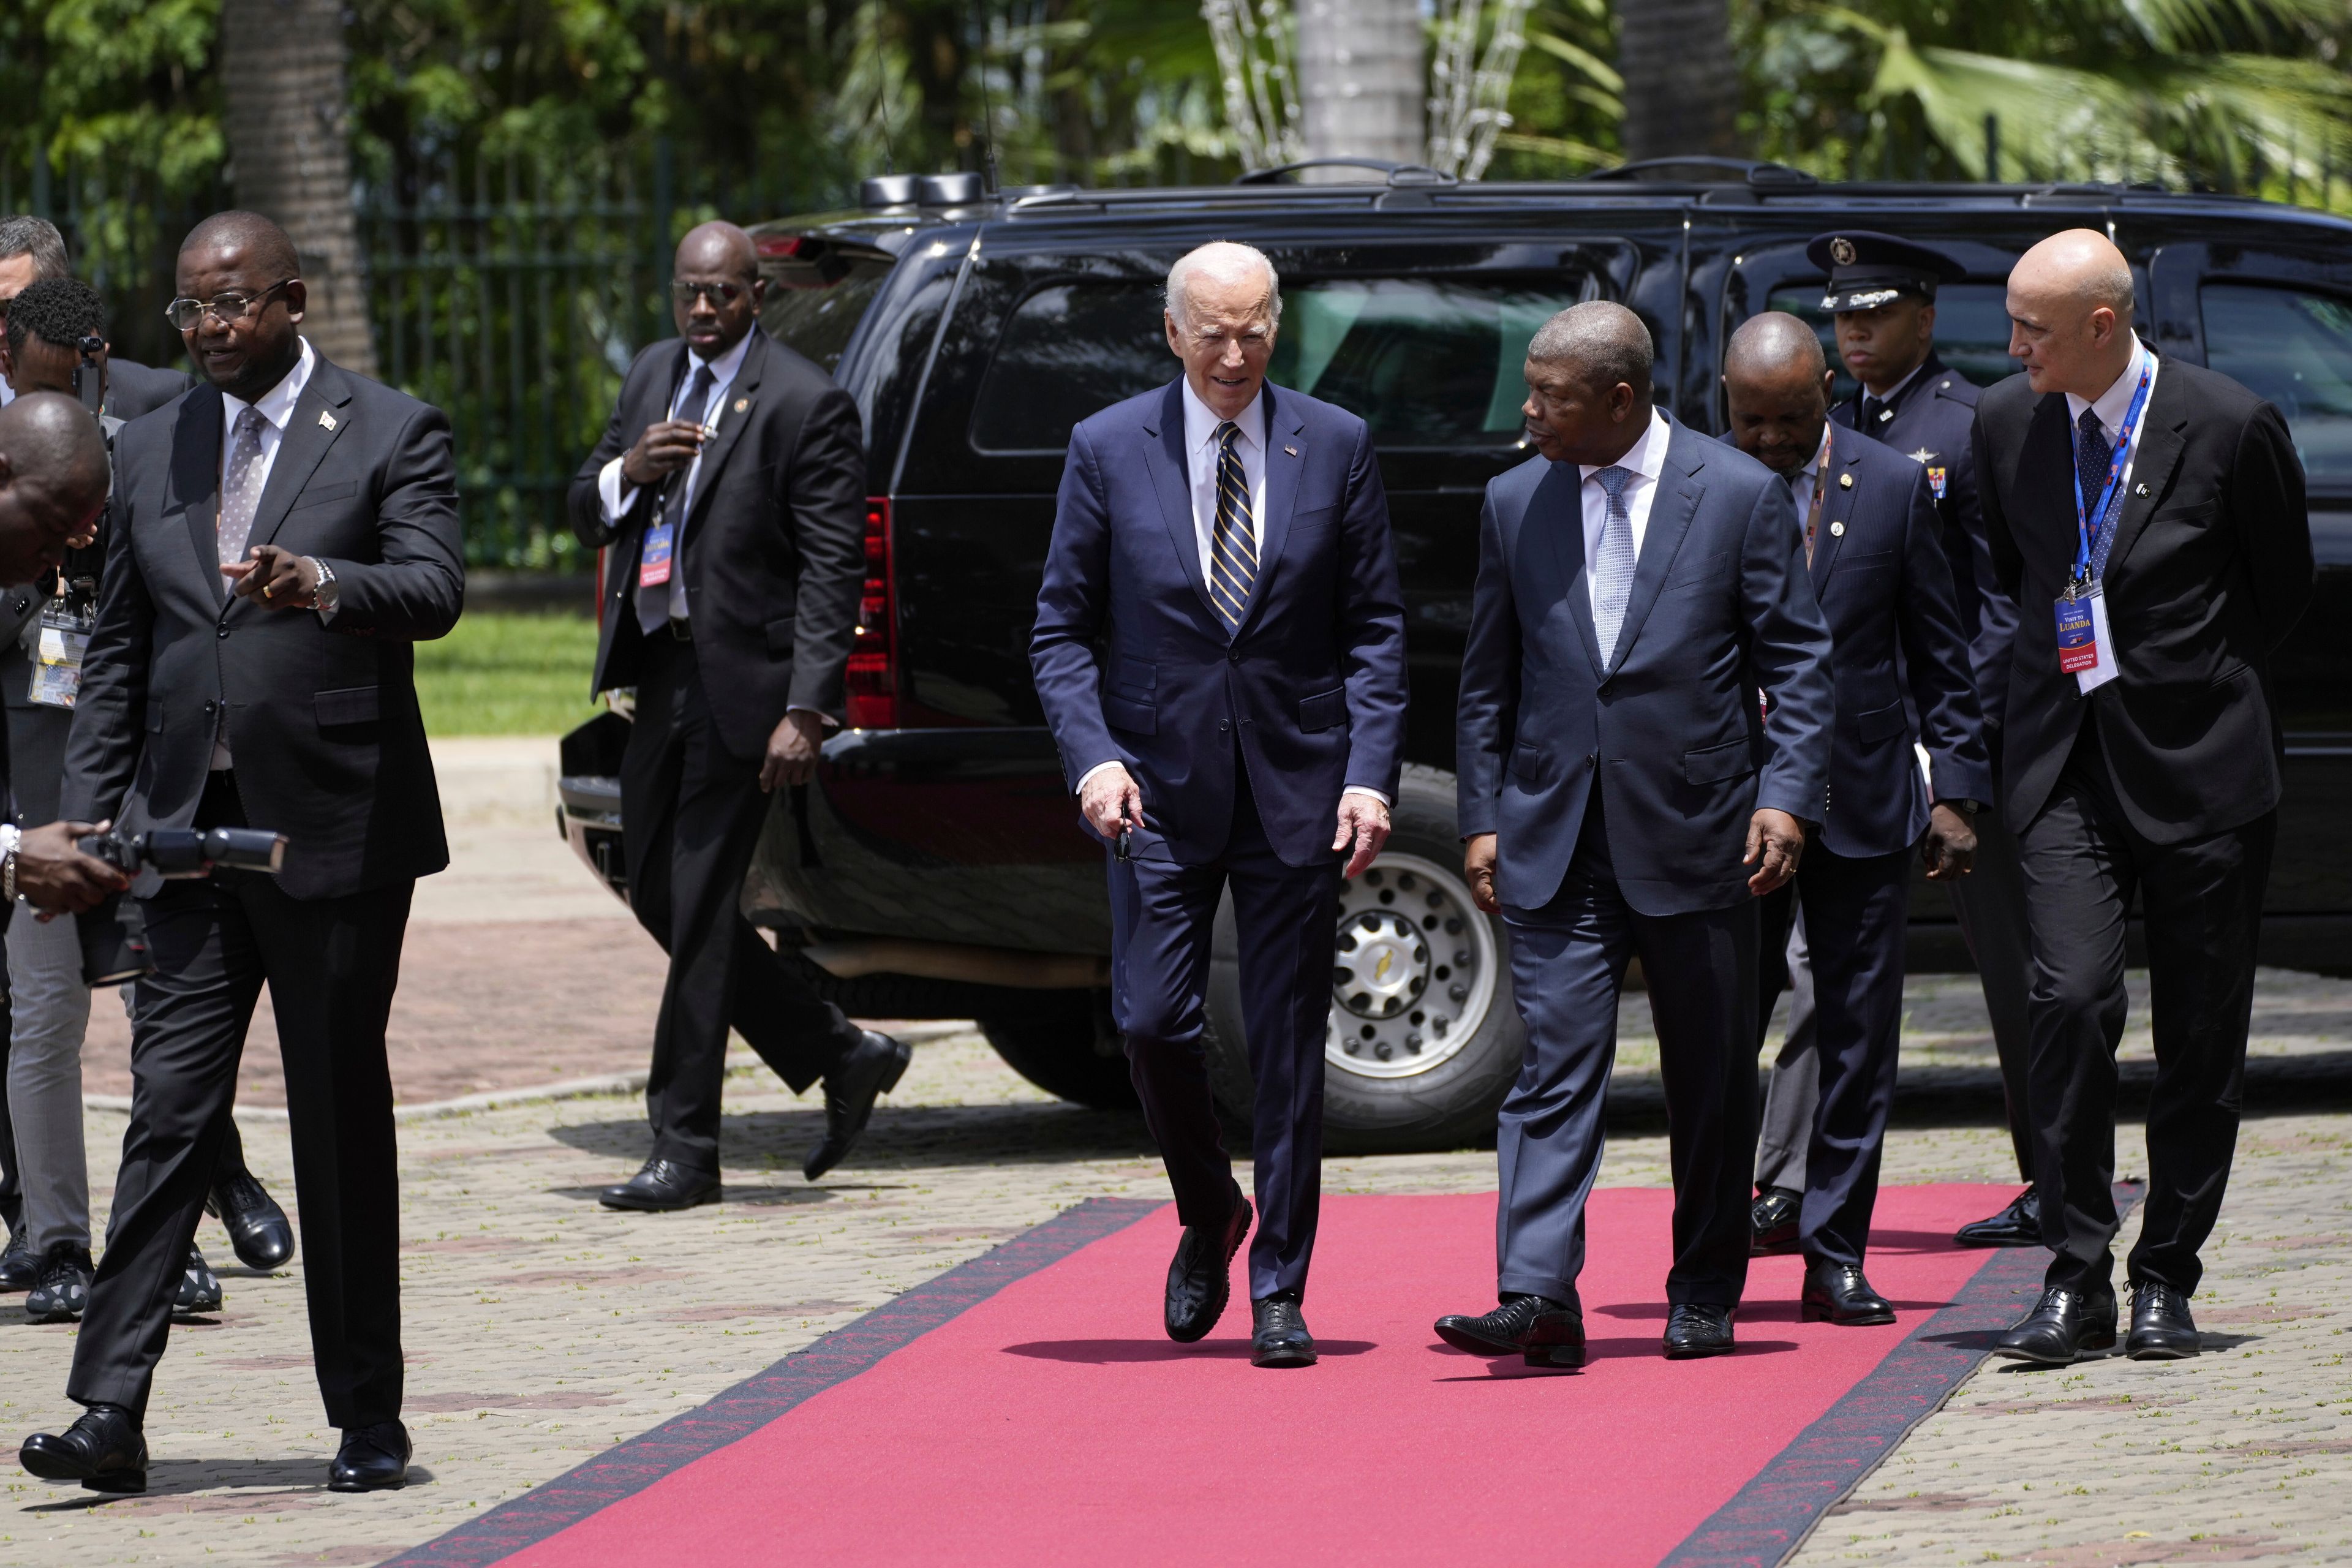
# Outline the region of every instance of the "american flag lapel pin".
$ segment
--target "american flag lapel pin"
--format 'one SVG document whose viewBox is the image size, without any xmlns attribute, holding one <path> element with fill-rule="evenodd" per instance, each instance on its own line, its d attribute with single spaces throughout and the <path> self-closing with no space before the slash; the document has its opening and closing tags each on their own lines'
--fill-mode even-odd
<svg viewBox="0 0 2352 1568">
<path fill-rule="evenodd" d="M 1297 448 L 1294 446 L 1288 446 L 1286 445 L 1284 449 L 1286 455 L 1294 457 L 1297 457 Z"/>
<path fill-rule="evenodd" d="M 320 413 L 318 421 L 320 426 L 331 432 L 337 428 L 337 422 L 330 411 L 322 409 Z"/>
</svg>

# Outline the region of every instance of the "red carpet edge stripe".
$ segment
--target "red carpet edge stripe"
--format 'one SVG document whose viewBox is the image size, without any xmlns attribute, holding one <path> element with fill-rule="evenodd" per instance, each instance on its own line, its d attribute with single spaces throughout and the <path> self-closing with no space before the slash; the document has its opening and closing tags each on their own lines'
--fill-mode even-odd
<svg viewBox="0 0 2352 1568">
<path fill-rule="evenodd" d="M 878 1307 L 719 1394 L 430 1542 L 388 1560 L 382 1568 L 486 1568 L 569 1527 L 763 1427 L 822 1391 L 845 1382 L 1007 1287 L 1165 1206 L 1163 1200 L 1091 1198 Z"/>
<path fill-rule="evenodd" d="M 2051 1255 L 2042 1247 L 1997 1250 L 1948 1304 L 1916 1327 L 1881 1363 L 1811 1426 L 1661 1563 L 1658 1568 L 1777 1568 L 1801 1547 L 1818 1524 L 1890 1455 L 1916 1426 L 1937 1410 L 1985 1359 L 2000 1332 L 2022 1317 L 2040 1292 Z M 2117 1184 L 2118 1218 L 2126 1215 L 2143 1189 L 2137 1184 Z"/>
</svg>

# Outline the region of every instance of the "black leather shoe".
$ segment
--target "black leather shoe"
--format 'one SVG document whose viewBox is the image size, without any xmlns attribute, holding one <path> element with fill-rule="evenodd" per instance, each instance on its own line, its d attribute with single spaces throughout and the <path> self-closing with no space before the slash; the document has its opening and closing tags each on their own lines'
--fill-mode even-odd
<svg viewBox="0 0 2352 1568">
<path fill-rule="evenodd" d="M 20 1447 L 20 1464 L 28 1474 L 47 1480 L 79 1480 L 87 1490 L 126 1495 L 146 1490 L 148 1454 L 140 1425 L 124 1407 L 102 1404 L 90 1405 L 63 1435 L 34 1434 Z"/>
<path fill-rule="evenodd" d="M 0 1294 L 29 1290 L 37 1282 L 41 1259 L 32 1251 L 28 1231 L 21 1226 L 10 1231 L 5 1250 L 0 1250 Z"/>
<path fill-rule="evenodd" d="M 2132 1284 L 2133 1306 L 2130 1330 L 2125 1343 L 2126 1353 L 2134 1360 L 2183 1359 L 2201 1354 L 2201 1336 L 2191 1316 L 2187 1298 L 2168 1285 L 2142 1279 Z"/>
<path fill-rule="evenodd" d="M 1768 1187 L 1759 1191 L 1751 1206 L 1751 1256 L 1763 1256 L 1790 1252 L 1797 1247 L 1801 1194 L 1784 1188 Z"/>
<path fill-rule="evenodd" d="M 2103 1290 L 2095 1296 L 2067 1288 L 2051 1287 L 2044 1290 L 2035 1309 L 1998 1340 L 1993 1353 L 2015 1360 L 2054 1365 L 2072 1364 L 2084 1352 L 2108 1351 L 2115 1346 L 2117 1314 L 2113 1290 Z"/>
<path fill-rule="evenodd" d="M 1194 1342 L 1205 1336 L 1216 1323 L 1229 1301 L 1231 1261 L 1247 1234 L 1254 1216 L 1252 1206 L 1235 1184 L 1233 1192 L 1233 1207 L 1222 1230 L 1186 1226 L 1171 1260 L 1165 1287 L 1164 1326 L 1170 1338 L 1179 1342 Z"/>
<path fill-rule="evenodd" d="M 1838 1325 L 1857 1326 L 1890 1324 L 1896 1321 L 1894 1307 L 1872 1289 L 1860 1267 L 1816 1259 L 1809 1261 L 1801 1299 L 1801 1317 L 1807 1321 L 1826 1321 Z"/>
<path fill-rule="evenodd" d="M 1446 1344 L 1472 1354 L 1494 1357 L 1520 1353 L 1530 1367 L 1577 1368 L 1584 1365 L 1586 1347 L 1580 1304 L 1573 1297 L 1565 1303 L 1538 1295 L 1515 1293 L 1506 1298 L 1496 1309 L 1482 1316 L 1447 1315 L 1436 1321 L 1433 1330 Z"/>
<path fill-rule="evenodd" d="M 94 1271 L 89 1249 L 72 1242 L 59 1242 L 40 1261 L 39 1276 L 26 1299 L 26 1316 L 36 1323 L 79 1321 L 86 1307 Z"/>
<path fill-rule="evenodd" d="M 396 1420 L 344 1430 L 339 1452 L 330 1465 L 328 1489 L 339 1492 L 360 1492 L 404 1487 L 413 1449 L 404 1425 Z"/>
<path fill-rule="evenodd" d="M 1304 1322 L 1299 1298 L 1295 1292 L 1277 1292 L 1253 1303 L 1254 1327 L 1251 1359 L 1254 1366 L 1277 1368 L 1315 1365 L 1318 1356 L 1313 1337 Z"/>
<path fill-rule="evenodd" d="M 674 1161 L 651 1158 L 628 1182 L 606 1188 L 599 1195 L 599 1202 L 607 1208 L 648 1212 L 666 1212 L 682 1210 L 718 1200 L 721 1188 L 718 1174 L 688 1168 Z"/>
<path fill-rule="evenodd" d="M 268 1272 L 286 1266 L 295 1252 L 295 1237 L 286 1213 L 248 1171 L 242 1168 L 218 1173 L 205 1205 L 206 1213 L 221 1220 L 228 1234 L 236 1258 L 249 1268 Z"/>
<path fill-rule="evenodd" d="M 873 1031 L 860 1030 L 860 1037 L 838 1066 L 823 1079 L 826 1128 L 824 1137 L 807 1156 L 803 1165 L 804 1179 L 814 1182 L 848 1154 L 866 1127 L 877 1098 L 896 1087 L 912 1058 L 908 1045 Z"/>
<path fill-rule="evenodd" d="M 1732 1322 L 1733 1308 L 1719 1305 L 1687 1303 L 1672 1306 L 1662 1345 L 1666 1359 L 1693 1359 L 1730 1353 L 1735 1348 Z"/>
<path fill-rule="evenodd" d="M 1963 1226 L 1955 1234 L 1955 1241 L 1961 1246 L 1991 1247 L 2042 1246 L 2043 1242 L 2037 1188 L 2028 1186 L 2000 1213 Z"/>
<path fill-rule="evenodd" d="M 172 1313 L 174 1320 L 183 1320 L 219 1310 L 223 1307 L 224 1294 L 217 1274 L 210 1268 L 201 1251 L 191 1247 L 176 1293 Z"/>
</svg>

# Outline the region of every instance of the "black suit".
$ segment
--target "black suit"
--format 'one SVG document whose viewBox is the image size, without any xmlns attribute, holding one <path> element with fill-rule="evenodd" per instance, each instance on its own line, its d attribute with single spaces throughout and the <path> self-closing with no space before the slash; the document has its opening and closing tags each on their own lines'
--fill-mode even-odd
<svg viewBox="0 0 2352 1568">
<path fill-rule="evenodd" d="M 198 384 L 195 378 L 184 372 L 151 366 L 110 356 L 107 367 L 107 391 L 102 411 L 126 422 L 158 409 Z"/>
<path fill-rule="evenodd" d="M 691 357 L 680 339 L 653 344 L 631 366 L 608 429 L 583 467 L 570 494 L 575 532 L 590 548 L 608 546 L 605 608 L 593 689 L 636 687 L 635 718 L 623 763 L 625 843 L 633 912 L 672 957 L 656 1028 L 647 1096 L 656 1157 L 716 1174 L 721 1080 L 730 1023 L 796 1092 L 824 1075 L 857 1037 L 837 1008 L 819 998 L 739 912 L 740 890 L 771 802 L 757 782 L 767 742 L 791 708 L 839 718 L 865 568 L 863 442 L 854 402 L 818 368 L 754 327 L 740 366 L 709 416 L 717 426 L 694 474 L 672 564 L 686 584 L 690 641 L 663 625 L 648 635 L 639 620 L 639 557 L 648 523 L 659 521 L 666 486 L 640 489 L 619 518 L 605 519 L 598 475 L 677 403 Z"/>
<path fill-rule="evenodd" d="M 2267 689 L 2268 659 L 2308 604 L 2315 574 L 2302 473 L 2280 412 L 2220 374 L 2167 358 L 2152 385 L 2103 581 L 2119 677 L 2084 698 L 2058 665 L 2053 604 L 2071 572 L 2079 532 L 2074 498 L 2074 431 L 2063 395 L 2035 396 L 2021 375 L 1986 392 L 1974 441 L 1989 541 L 2004 586 L 2021 607 L 2004 739 L 2004 815 L 2021 838 L 2035 969 L 2032 1006 L 2036 1167 L 2053 1285 L 2095 1289 L 2108 1279 L 2116 1217 L 2111 1193 L 2116 1046 L 2125 1022 L 2124 923 L 2137 894 L 2146 919 L 2158 1073 L 2148 1121 L 2149 1193 L 2128 1275 L 2191 1293 L 2200 1277 L 2197 1254 L 2220 1208 L 2234 1144 L 2259 924 L 2281 791 L 2284 742 Z"/>
<path fill-rule="evenodd" d="M 143 1410 L 174 1293 L 224 1133 L 246 1029 L 261 985 L 270 985 L 286 1073 L 314 1356 L 329 1420 L 344 1428 L 394 1419 L 402 1400 L 395 1153 L 384 1036 L 414 879 L 447 863 L 431 761 L 413 682 L 413 643 L 446 634 L 462 607 L 463 565 L 448 421 L 439 411 L 320 360 L 291 412 L 252 522 L 250 539 L 322 559 L 338 578 L 341 603 L 331 619 L 227 595 L 216 557 L 224 402 L 202 386 L 121 431 L 105 583 L 68 752 L 63 816 L 119 820 L 127 828 L 250 824 L 289 836 L 283 874 L 220 873 L 206 880 L 139 884 L 156 973 L 139 982 L 133 1022 L 134 1104 L 109 1237 L 78 1344 L 69 1396 Z M 234 770 L 211 770 L 216 733 L 233 748 Z"/>
</svg>

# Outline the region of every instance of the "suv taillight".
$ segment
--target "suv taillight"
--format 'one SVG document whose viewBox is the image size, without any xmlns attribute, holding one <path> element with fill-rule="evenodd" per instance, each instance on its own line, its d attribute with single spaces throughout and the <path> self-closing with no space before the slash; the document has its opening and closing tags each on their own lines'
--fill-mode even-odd
<svg viewBox="0 0 2352 1568">
<path fill-rule="evenodd" d="M 893 729 L 898 724 L 898 683 L 895 653 L 895 609 L 891 552 L 890 502 L 887 497 L 867 499 L 864 531 L 865 572 L 856 627 L 846 671 L 846 715 L 848 726 L 856 729 Z"/>
</svg>

